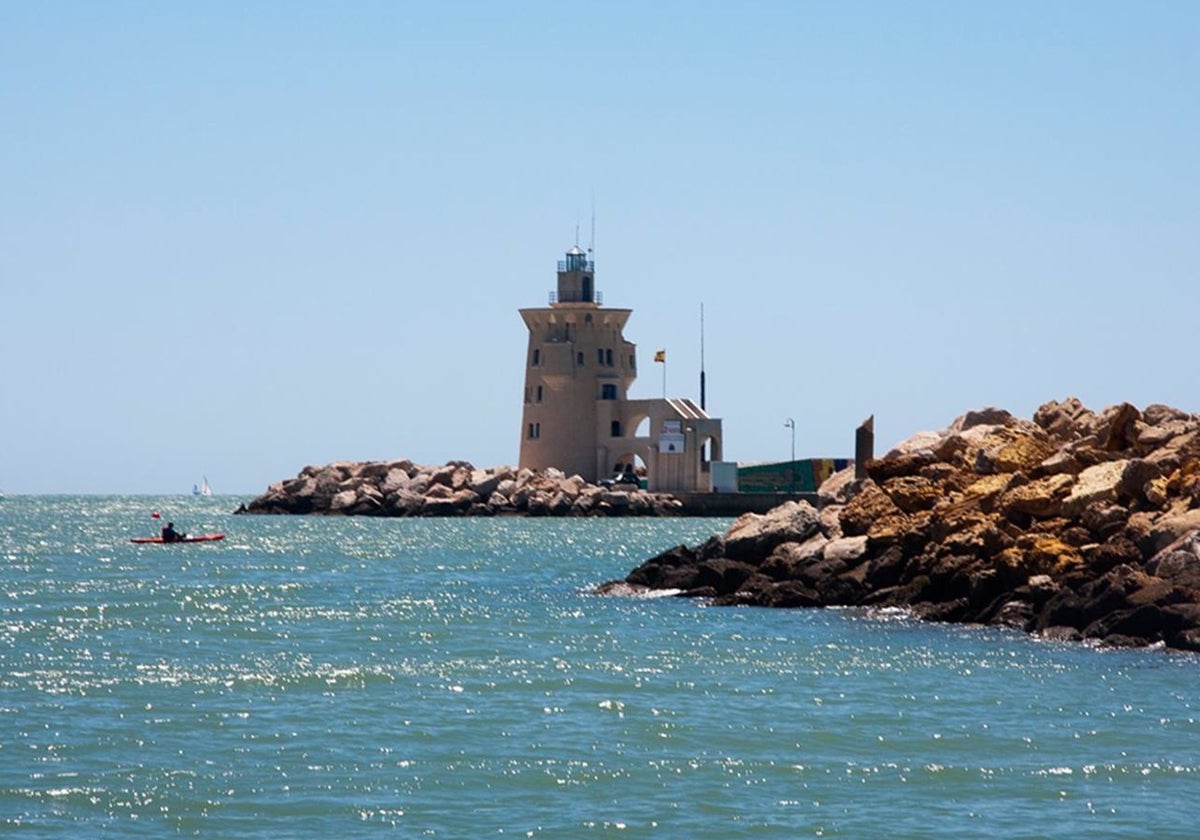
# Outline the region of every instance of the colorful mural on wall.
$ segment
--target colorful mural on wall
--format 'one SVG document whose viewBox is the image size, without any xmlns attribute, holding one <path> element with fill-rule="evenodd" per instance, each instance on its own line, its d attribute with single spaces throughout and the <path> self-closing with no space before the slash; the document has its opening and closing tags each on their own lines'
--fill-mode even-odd
<svg viewBox="0 0 1200 840">
<path fill-rule="evenodd" d="M 851 465 L 854 460 L 843 458 L 812 458 L 786 462 L 738 466 L 738 488 L 740 492 L 815 492 L 821 484 L 835 472 Z"/>
</svg>

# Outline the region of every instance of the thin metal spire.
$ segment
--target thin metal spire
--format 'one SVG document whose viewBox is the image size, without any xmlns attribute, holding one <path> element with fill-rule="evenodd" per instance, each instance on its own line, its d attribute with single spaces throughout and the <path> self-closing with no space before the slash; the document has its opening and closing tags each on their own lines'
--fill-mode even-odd
<svg viewBox="0 0 1200 840">
<path fill-rule="evenodd" d="M 704 343 L 704 305 L 702 301 L 700 304 L 700 406 L 703 412 L 706 408 L 706 385 L 705 366 Z"/>
<path fill-rule="evenodd" d="M 588 252 L 593 255 L 593 259 L 594 261 L 595 239 L 595 221 L 596 217 L 595 208 L 595 193 L 593 188 L 591 195 L 591 220 L 590 243 Z"/>
</svg>

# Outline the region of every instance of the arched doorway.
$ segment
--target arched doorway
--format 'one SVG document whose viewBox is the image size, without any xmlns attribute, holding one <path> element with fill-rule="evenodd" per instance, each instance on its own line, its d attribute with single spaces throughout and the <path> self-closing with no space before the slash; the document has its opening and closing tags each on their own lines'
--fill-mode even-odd
<svg viewBox="0 0 1200 840">
<path fill-rule="evenodd" d="M 706 464 L 712 461 L 723 461 L 722 442 L 720 437 L 716 435 L 709 435 L 702 440 L 701 444 L 702 462 Z"/>
<path fill-rule="evenodd" d="M 622 478 L 626 479 L 631 476 L 635 477 L 638 483 L 643 482 L 647 476 L 646 464 L 642 457 L 633 451 L 625 451 L 615 456 L 612 473 L 613 478 Z"/>
</svg>

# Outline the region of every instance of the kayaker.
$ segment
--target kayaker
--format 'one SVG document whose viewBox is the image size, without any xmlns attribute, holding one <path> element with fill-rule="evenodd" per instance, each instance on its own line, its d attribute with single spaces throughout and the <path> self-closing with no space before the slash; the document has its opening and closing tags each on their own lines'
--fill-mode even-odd
<svg viewBox="0 0 1200 840">
<path fill-rule="evenodd" d="M 161 533 L 162 539 L 164 543 L 177 542 L 183 540 L 186 535 L 175 530 L 173 522 L 169 522 L 162 528 Z"/>
</svg>

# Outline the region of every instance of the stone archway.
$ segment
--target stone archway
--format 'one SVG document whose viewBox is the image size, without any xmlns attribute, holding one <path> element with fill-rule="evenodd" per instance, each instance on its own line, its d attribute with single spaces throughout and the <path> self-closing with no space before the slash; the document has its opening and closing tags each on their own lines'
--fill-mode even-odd
<svg viewBox="0 0 1200 840">
<path fill-rule="evenodd" d="M 647 479 L 648 473 L 646 463 L 642 456 L 631 450 L 626 450 L 615 456 L 612 475 L 632 473 L 640 479 Z"/>
<path fill-rule="evenodd" d="M 710 434 L 702 439 L 700 444 L 702 456 L 702 463 L 706 464 L 716 461 L 723 461 L 722 441 L 720 436 L 715 434 Z"/>
<path fill-rule="evenodd" d="M 650 437 L 652 427 L 650 418 L 647 413 L 641 413 L 629 417 L 629 427 L 632 437 L 642 439 L 646 439 Z"/>
</svg>

